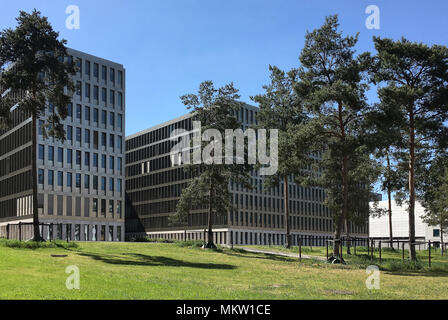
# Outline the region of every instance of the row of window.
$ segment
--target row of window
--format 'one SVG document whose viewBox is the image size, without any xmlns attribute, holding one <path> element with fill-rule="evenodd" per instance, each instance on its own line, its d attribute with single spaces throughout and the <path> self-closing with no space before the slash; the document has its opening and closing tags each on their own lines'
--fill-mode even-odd
<svg viewBox="0 0 448 320">
<path fill-rule="evenodd" d="M 115 114 L 114 112 L 110 111 L 109 113 L 109 117 L 107 117 L 107 110 L 101 110 L 101 122 L 99 120 L 100 110 L 97 108 L 93 108 L 93 112 L 91 112 L 91 108 L 85 105 L 84 110 L 84 120 L 90 124 L 91 119 L 93 120 L 93 124 L 97 126 L 101 124 L 106 128 L 108 127 L 113 130 L 117 130 L 121 132 L 123 127 L 123 115 L 120 113 Z M 75 114 L 75 119 L 73 116 L 73 106 L 70 102 L 67 107 L 68 115 L 69 118 L 79 120 L 80 124 L 82 121 L 82 106 L 79 104 L 76 105 Z M 39 124 L 39 130 L 41 133 L 44 121 L 40 119 Z M 54 108 L 50 103 L 49 108 L 50 113 L 52 113 Z M 114 116 L 117 115 L 117 117 Z"/>
<path fill-rule="evenodd" d="M 91 76 L 91 63 L 88 59 L 83 61 L 81 58 L 76 58 L 76 65 L 79 74 L 82 78 L 82 75 L 89 77 Z M 116 78 L 115 68 L 109 67 L 109 81 L 115 86 L 115 80 L 117 80 L 117 84 L 119 88 L 123 88 L 123 70 L 117 70 L 117 79 Z M 101 80 L 107 84 L 108 79 L 107 75 L 108 69 L 106 65 L 101 65 Z M 99 73 L 100 67 L 98 63 L 93 63 L 93 76 L 97 81 L 99 78 Z M 83 63 L 84 65 L 84 72 L 83 69 Z"/>
<path fill-rule="evenodd" d="M 73 173 L 61 171 L 47 170 L 47 186 L 52 186 L 56 185 L 60 187 L 64 187 L 64 174 L 65 176 L 65 187 L 72 187 L 81 188 L 82 182 L 82 173 L 74 173 L 75 179 L 73 184 Z M 88 190 L 92 188 L 94 190 L 99 190 L 99 186 L 101 191 L 106 191 L 106 185 L 107 177 L 103 176 L 93 175 L 87 174 L 83 174 L 84 178 L 84 189 Z M 122 192 L 122 178 L 117 178 L 109 177 L 108 190 L 114 192 L 112 191 Z M 38 169 L 38 184 L 44 185 L 45 177 L 45 169 Z M 91 177 L 92 179 L 92 185 L 91 182 Z"/>
<path fill-rule="evenodd" d="M 117 105 L 120 110 L 122 110 L 123 104 L 123 93 L 121 92 L 110 89 L 109 92 L 109 102 L 107 96 L 107 88 L 101 88 L 101 100 L 99 98 L 99 87 L 95 85 L 93 87 L 93 95 L 91 95 L 91 85 L 88 83 L 84 83 L 84 88 L 81 81 L 77 81 L 76 86 L 76 93 L 81 101 L 83 94 L 84 89 L 84 96 L 90 103 L 90 98 L 92 97 L 94 101 L 98 102 L 102 102 L 105 104 L 109 103 L 109 104 L 113 109 Z"/>
<path fill-rule="evenodd" d="M 54 224 L 47 227 L 41 228 L 41 234 L 49 241 L 54 239 L 63 240 L 67 239 L 77 241 L 122 241 L 122 233 L 121 226 L 117 226 L 115 236 L 114 238 L 114 226 L 98 225 L 78 224 L 73 225 L 75 230 L 72 230 L 72 225 Z"/>
<path fill-rule="evenodd" d="M 84 165 L 86 169 L 91 169 L 89 167 L 106 169 L 107 154 L 92 153 L 92 159 L 91 156 L 91 152 L 76 150 L 74 154 L 72 149 L 65 149 L 61 147 L 57 147 L 57 156 L 56 161 L 62 165 L 64 164 L 64 149 L 66 154 L 65 163 L 69 165 L 73 165 L 73 157 L 74 155 L 76 165 L 81 166 L 82 164 L 82 154 L 84 154 Z M 113 174 L 116 170 L 121 175 L 123 166 L 121 157 L 116 157 L 112 155 L 109 155 L 109 164 L 108 168 Z M 46 160 L 51 162 L 55 162 L 54 150 L 55 146 L 47 145 L 48 152 L 48 156 Z M 39 143 L 38 148 L 38 159 L 44 161 L 44 155 L 45 145 Z M 101 163 L 101 167 L 99 166 Z"/>
</svg>

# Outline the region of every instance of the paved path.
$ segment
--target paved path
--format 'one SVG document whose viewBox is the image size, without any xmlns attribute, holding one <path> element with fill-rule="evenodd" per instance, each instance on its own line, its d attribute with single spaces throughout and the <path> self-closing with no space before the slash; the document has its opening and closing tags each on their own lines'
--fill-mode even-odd
<svg viewBox="0 0 448 320">
<path fill-rule="evenodd" d="M 260 249 L 256 249 L 245 247 L 238 246 L 234 246 L 234 248 L 241 249 L 248 252 L 254 253 L 258 253 L 274 255 L 289 257 L 295 258 L 299 259 L 299 254 L 275 251 L 272 251 Z M 325 257 L 315 256 L 308 255 L 302 254 L 302 258 L 305 259 L 314 259 L 324 261 L 327 259 Z"/>
</svg>

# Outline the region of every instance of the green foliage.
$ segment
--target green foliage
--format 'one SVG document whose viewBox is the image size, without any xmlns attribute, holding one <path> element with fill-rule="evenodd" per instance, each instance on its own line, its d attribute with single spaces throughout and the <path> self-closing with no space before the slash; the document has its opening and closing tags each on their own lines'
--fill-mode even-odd
<svg viewBox="0 0 448 320">
<path fill-rule="evenodd" d="M 187 187 L 183 188 L 181 196 L 176 208 L 176 214 L 170 216 L 170 223 L 180 225 L 189 225 L 189 211 L 196 209 L 207 209 L 209 218 L 209 233 L 214 220 L 221 216 L 225 216 L 232 207 L 229 186 L 230 181 L 238 183 L 249 189 L 253 187 L 249 183 L 249 174 L 250 166 L 246 164 L 234 164 L 219 163 L 215 160 L 211 163 L 203 161 L 199 164 L 190 164 L 185 166 L 185 170 L 193 177 Z M 236 129 L 241 126 L 234 115 L 239 111 L 242 105 L 239 99 L 238 91 L 231 83 L 220 88 L 216 89 L 211 81 L 206 81 L 200 84 L 198 94 L 188 94 L 181 97 L 182 102 L 190 109 L 193 115 L 193 121 L 200 121 L 202 130 L 201 134 L 208 129 L 216 129 L 222 137 L 213 137 L 213 142 L 223 137 L 226 129 Z M 213 158 L 220 153 L 225 155 L 225 146 L 222 144 L 222 150 L 217 149 L 220 144 L 214 144 L 210 154 Z M 202 150 L 208 147 L 204 141 Z"/>
<path fill-rule="evenodd" d="M 53 107 L 53 112 L 49 114 L 42 129 L 45 136 L 49 136 L 64 140 L 65 132 L 60 120 L 65 119 L 68 113 L 67 106 L 71 100 L 74 89 L 74 84 L 70 77 L 76 73 L 73 61 L 69 60 L 66 47 L 66 39 L 58 40 L 59 34 L 55 32 L 46 17 L 41 16 L 39 11 L 34 10 L 31 14 L 21 11 L 17 20 L 18 24 L 15 29 L 5 29 L 0 34 L 0 88 L 10 89 L 12 94 L 8 94 L 0 99 L 0 107 L 3 124 L 9 123 L 9 108 L 17 103 L 19 108 L 28 114 L 38 117 L 43 116 L 45 108 L 50 103 Z"/>
<path fill-rule="evenodd" d="M 343 221 L 357 223 L 365 223 L 369 213 L 368 203 L 373 184 L 378 175 L 378 168 L 370 157 L 371 150 L 364 135 L 363 124 L 368 109 L 365 95 L 368 85 L 366 75 L 372 58 L 367 54 L 355 55 L 355 46 L 357 42 L 357 35 L 344 37 L 338 29 L 339 25 L 337 16 L 329 16 L 322 27 L 307 34 L 304 48 L 300 56 L 299 81 L 295 87 L 297 94 L 303 98 L 304 105 L 311 114 L 311 119 L 296 135 L 296 141 L 307 141 L 315 159 L 310 169 L 297 176 L 297 183 L 326 188 L 326 205 L 331 209 L 335 222 L 335 237 L 340 238 Z"/>
<path fill-rule="evenodd" d="M 0 245 L 6 247 L 12 248 L 29 249 L 52 248 L 62 248 L 69 249 L 78 247 L 77 243 L 73 242 L 55 241 L 48 242 L 34 241 L 27 241 L 9 240 L 2 238 L 0 241 Z"/>
</svg>

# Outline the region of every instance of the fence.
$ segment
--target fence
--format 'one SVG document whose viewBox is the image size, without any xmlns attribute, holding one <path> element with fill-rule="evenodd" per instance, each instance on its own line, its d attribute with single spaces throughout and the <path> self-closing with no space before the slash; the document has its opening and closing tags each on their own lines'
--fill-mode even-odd
<svg viewBox="0 0 448 320">
<path fill-rule="evenodd" d="M 30 240 L 34 238 L 34 228 L 32 222 L 26 223 L 20 222 L 16 224 L 7 224 L 0 227 L 0 237 L 8 239 L 23 241 Z M 72 224 L 59 223 L 55 224 L 51 223 L 39 223 L 40 235 L 45 239 L 50 241 L 55 240 L 64 240 L 69 241 L 73 240 L 72 237 Z"/>
</svg>

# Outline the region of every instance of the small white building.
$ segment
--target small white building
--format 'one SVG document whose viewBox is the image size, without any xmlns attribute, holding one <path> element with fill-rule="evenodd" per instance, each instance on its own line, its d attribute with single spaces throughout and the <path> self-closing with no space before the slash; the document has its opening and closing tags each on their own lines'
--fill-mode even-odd
<svg viewBox="0 0 448 320">
<path fill-rule="evenodd" d="M 420 203 L 416 201 L 415 208 L 415 225 L 416 241 L 430 241 L 437 247 L 441 240 L 440 227 L 436 226 L 430 226 L 422 221 L 422 217 L 425 214 L 424 209 Z M 398 206 L 394 200 L 392 202 L 392 226 L 393 236 L 395 240 L 407 240 L 409 237 L 409 222 L 408 205 Z M 374 217 L 370 216 L 369 221 L 369 237 L 378 240 L 383 240 L 387 241 L 389 238 L 389 215 L 386 214 L 380 217 Z M 378 207 L 387 210 L 388 208 L 388 201 L 378 201 Z M 374 203 L 371 201 L 370 206 L 372 208 Z"/>
</svg>

